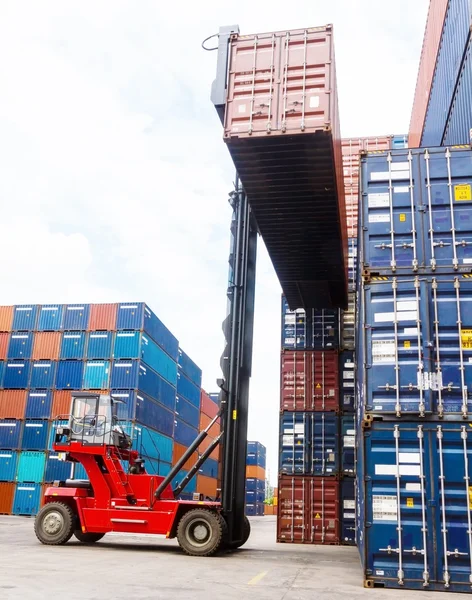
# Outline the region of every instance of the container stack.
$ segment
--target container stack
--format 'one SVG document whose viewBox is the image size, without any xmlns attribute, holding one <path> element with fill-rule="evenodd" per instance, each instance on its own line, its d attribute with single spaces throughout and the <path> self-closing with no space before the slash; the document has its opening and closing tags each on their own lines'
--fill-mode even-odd
<svg viewBox="0 0 472 600">
<path fill-rule="evenodd" d="M 246 471 L 246 516 L 262 516 L 265 514 L 264 505 L 266 494 L 266 448 L 260 442 L 254 441 L 247 441 L 247 448 Z"/>
<path fill-rule="evenodd" d="M 470 592 L 472 554 L 471 529 L 472 373 L 472 150 L 460 148 L 434 148 L 430 149 L 395 150 L 362 155 L 361 164 L 360 264 L 357 361 L 358 421 L 357 452 L 358 458 L 357 539 L 367 587 L 396 587 Z"/>
<path fill-rule="evenodd" d="M 71 463 L 61 461 L 52 450 L 55 428 L 70 412 L 71 392 L 75 390 L 92 390 L 110 394 L 124 401 L 119 407 L 119 415 L 132 437 L 134 446 L 146 460 L 146 467 L 149 472 L 164 475 L 168 473 L 175 458 L 174 444 L 186 447 L 196 438 L 204 415 L 201 411 L 201 371 L 179 347 L 178 341 L 145 303 L 70 305 L 28 305 L 0 308 L 0 483 L 0 513 L 33 514 L 38 511 L 42 484 L 71 476 Z M 81 465 L 75 465 L 73 475 L 77 478 L 85 478 L 86 474 Z"/>
</svg>

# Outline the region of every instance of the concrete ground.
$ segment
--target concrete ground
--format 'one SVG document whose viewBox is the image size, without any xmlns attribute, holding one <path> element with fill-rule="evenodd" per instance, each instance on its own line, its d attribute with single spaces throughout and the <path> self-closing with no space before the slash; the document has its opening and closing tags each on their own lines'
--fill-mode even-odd
<svg viewBox="0 0 472 600">
<path fill-rule="evenodd" d="M 364 588 L 356 548 L 330 546 L 324 547 L 275 544 L 275 517 L 251 518 L 252 533 L 248 543 L 235 553 L 211 558 L 194 558 L 183 555 L 176 542 L 152 536 L 110 534 L 94 546 L 84 546 L 73 539 L 64 546 L 50 547 L 38 543 L 33 531 L 33 520 L 28 518 L 0 516 L 0 600 L 58 599 L 71 600 L 172 600 L 253 600 L 338 600 L 350 598 L 405 600 L 427 599 L 450 600 L 458 597 L 449 593 L 415 592 Z"/>
</svg>

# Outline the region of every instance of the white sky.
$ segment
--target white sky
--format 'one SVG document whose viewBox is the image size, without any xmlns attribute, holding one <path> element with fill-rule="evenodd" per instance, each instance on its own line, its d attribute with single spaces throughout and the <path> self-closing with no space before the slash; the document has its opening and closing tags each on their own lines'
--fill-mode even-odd
<svg viewBox="0 0 472 600">
<path fill-rule="evenodd" d="M 0 167 L 0 219 L 1 304 L 63 302 L 146 301 L 178 338 L 182 346 L 203 369 L 205 389 L 214 391 L 223 344 L 221 323 L 225 315 L 230 208 L 226 197 L 232 186 L 233 168 L 222 138 L 222 128 L 209 98 L 216 67 L 216 53 L 202 51 L 199 43 L 222 25 L 238 23 L 243 34 L 333 23 L 342 133 L 344 137 L 407 132 L 427 10 L 428 0 L 299 0 L 295 4 L 274 0 L 270 2 L 205 0 L 184 2 L 106 0 L 4 0 L 0 5 Z M 267 445 L 271 481 L 275 483 L 277 470 L 280 330 L 280 288 L 262 243 L 259 248 L 254 357 L 251 390 L 249 436 Z"/>
</svg>

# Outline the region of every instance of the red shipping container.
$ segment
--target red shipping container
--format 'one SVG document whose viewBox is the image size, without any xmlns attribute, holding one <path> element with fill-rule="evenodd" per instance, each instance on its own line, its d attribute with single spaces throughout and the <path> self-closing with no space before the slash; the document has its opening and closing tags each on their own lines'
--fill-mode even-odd
<svg viewBox="0 0 472 600">
<path fill-rule="evenodd" d="M 0 306 L 0 332 L 11 332 L 13 320 L 14 306 Z"/>
<path fill-rule="evenodd" d="M 430 0 L 429 8 L 421 53 L 419 68 L 414 98 L 408 138 L 408 145 L 415 148 L 420 145 L 429 99 L 442 33 L 445 18 L 449 0 Z"/>
<path fill-rule="evenodd" d="M 281 355 L 281 410 L 298 411 L 337 411 L 339 407 L 338 353 L 334 350 L 328 351 L 283 351 Z"/>
<path fill-rule="evenodd" d="M 335 308 L 345 305 L 347 262 L 347 238 L 342 173 L 342 159 L 333 35 L 332 25 L 319 27 L 253 35 L 232 34 L 229 45 L 228 80 L 224 122 L 224 137 L 242 183 L 251 201 L 252 210 L 290 307 L 323 307 L 329 298 Z"/>
<path fill-rule="evenodd" d="M 53 399 L 51 413 L 51 419 L 53 420 L 60 416 L 69 415 L 71 408 L 71 390 L 59 390 L 53 392 Z"/>
<path fill-rule="evenodd" d="M 210 423 L 213 419 L 202 413 L 201 412 L 200 417 L 199 432 L 203 431 Z M 219 435 L 220 431 L 220 420 L 218 419 L 208 432 L 208 435 L 213 438 L 215 438 Z"/>
<path fill-rule="evenodd" d="M 93 331 L 98 330 L 105 330 L 112 331 L 116 330 L 117 312 L 118 304 L 92 304 L 90 309 L 89 330 Z"/>
<path fill-rule="evenodd" d="M 16 489 L 16 483 L 6 483 L 0 482 L 0 514 L 11 514 L 12 510 L 14 497 Z"/>
<path fill-rule="evenodd" d="M 200 411 L 212 419 L 218 414 L 219 408 L 217 404 L 213 402 L 207 393 L 202 389 L 201 392 L 201 402 Z"/>
<path fill-rule="evenodd" d="M 204 454 L 203 453 L 211 444 L 214 440 L 211 436 L 207 436 L 201 443 L 199 447 L 199 450 L 200 454 Z M 209 456 L 211 458 L 218 461 L 219 459 L 220 445 L 218 445 L 212 452 Z"/>
<path fill-rule="evenodd" d="M 7 356 L 8 347 L 9 341 L 10 336 L 9 333 L 0 333 L 0 360 L 6 360 Z"/>
<path fill-rule="evenodd" d="M 34 335 L 34 342 L 32 356 L 32 360 L 58 360 L 59 358 L 61 343 L 61 339 L 62 335 L 61 332 L 36 332 Z"/>
<path fill-rule="evenodd" d="M 279 487 L 277 525 L 277 542 L 325 545 L 340 544 L 340 512 L 339 481 L 333 477 L 279 476 Z"/>
<path fill-rule="evenodd" d="M 0 419 L 23 419 L 25 413 L 27 398 L 27 390 L 0 390 Z"/>
</svg>

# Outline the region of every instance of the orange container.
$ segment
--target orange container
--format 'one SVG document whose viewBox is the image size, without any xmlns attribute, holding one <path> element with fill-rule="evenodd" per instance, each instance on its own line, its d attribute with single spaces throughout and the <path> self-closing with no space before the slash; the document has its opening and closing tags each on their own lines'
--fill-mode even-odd
<svg viewBox="0 0 472 600">
<path fill-rule="evenodd" d="M 71 395 L 71 390 L 61 390 L 59 391 L 53 391 L 53 399 L 51 411 L 51 418 L 52 420 L 56 419 L 59 415 L 70 415 Z"/>
<path fill-rule="evenodd" d="M 203 453 L 211 444 L 214 440 L 211 436 L 207 436 L 201 443 L 199 447 L 200 454 L 201 453 Z M 218 445 L 212 452 L 209 457 L 218 461 L 219 459 L 219 453 L 220 445 Z"/>
<path fill-rule="evenodd" d="M 26 407 L 27 395 L 26 390 L 0 390 L 0 419 L 8 418 L 15 419 L 23 419 L 24 417 Z"/>
<path fill-rule="evenodd" d="M 0 332 L 10 332 L 12 327 L 13 320 L 13 316 L 14 306 L 0 306 Z"/>
<path fill-rule="evenodd" d="M 212 419 L 218 414 L 219 408 L 217 404 L 213 402 L 207 393 L 202 389 L 201 392 L 201 409 L 200 407 L 201 412 Z"/>
<path fill-rule="evenodd" d="M 275 487 L 273 489 L 273 494 L 274 498 L 277 498 L 278 496 L 278 489 L 279 488 Z"/>
<path fill-rule="evenodd" d="M 116 330 L 117 310 L 117 304 L 92 304 L 91 306 L 89 324 L 89 330 L 93 331 L 96 330 L 107 330 L 112 331 Z"/>
<path fill-rule="evenodd" d="M 32 360 L 58 360 L 59 358 L 62 332 L 37 332 L 34 336 L 34 340 L 32 356 Z"/>
<path fill-rule="evenodd" d="M 183 456 L 187 449 L 188 448 L 184 446 L 175 442 L 174 441 L 173 454 L 173 460 L 172 464 L 175 465 L 179 459 Z M 195 463 L 198 459 L 198 453 L 194 452 L 191 456 L 186 462 L 182 468 L 188 471 Z"/>
<path fill-rule="evenodd" d="M 12 510 L 15 491 L 16 483 L 5 483 L 1 482 L 0 485 L 0 514 L 11 514 Z"/>
<path fill-rule="evenodd" d="M 274 506 L 265 504 L 264 507 L 264 515 L 274 515 Z"/>
<path fill-rule="evenodd" d="M 1 332 L 3 333 L 0 333 L 0 360 L 6 360 L 10 334 L 5 332 L 5 333 Z"/>
<path fill-rule="evenodd" d="M 263 467 L 251 465 L 247 465 L 246 468 L 246 477 L 249 478 L 253 478 L 265 481 L 265 470 Z"/>
<path fill-rule="evenodd" d="M 200 418 L 199 431 L 203 431 L 210 423 L 213 419 L 202 413 L 200 413 Z M 216 438 L 220 432 L 220 420 L 218 419 L 216 423 L 212 426 L 208 433 L 212 438 Z"/>
<path fill-rule="evenodd" d="M 199 493 L 212 498 L 215 498 L 217 493 L 217 479 L 212 478 L 201 475 L 197 475 L 196 482 L 196 491 Z"/>
</svg>

